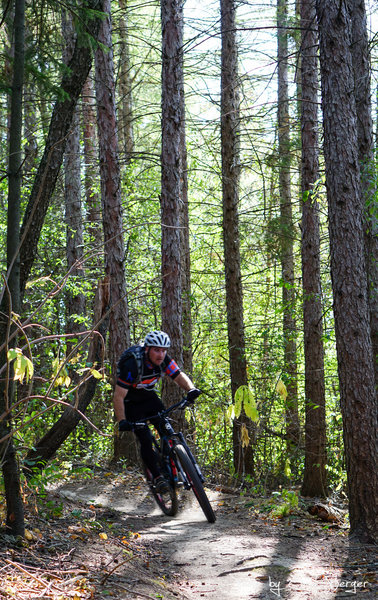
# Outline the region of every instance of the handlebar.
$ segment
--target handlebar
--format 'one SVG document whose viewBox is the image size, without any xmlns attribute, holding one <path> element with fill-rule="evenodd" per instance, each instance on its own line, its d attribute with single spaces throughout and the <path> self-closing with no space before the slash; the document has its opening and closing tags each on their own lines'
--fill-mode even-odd
<svg viewBox="0 0 378 600">
<path fill-rule="evenodd" d="M 134 428 L 138 428 L 143 427 L 146 423 L 148 421 L 155 418 L 159 418 L 162 419 L 172 412 L 176 410 L 184 410 L 189 404 L 186 396 L 178 402 L 164 410 L 154 415 L 145 418 L 133 423 Z"/>
</svg>

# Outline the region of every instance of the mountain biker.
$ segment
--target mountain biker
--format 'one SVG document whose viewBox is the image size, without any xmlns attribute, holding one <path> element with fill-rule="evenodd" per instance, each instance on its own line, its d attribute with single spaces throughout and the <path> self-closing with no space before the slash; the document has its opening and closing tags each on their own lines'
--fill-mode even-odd
<svg viewBox="0 0 378 600">
<path fill-rule="evenodd" d="M 164 331 L 152 331 L 146 335 L 143 345 L 133 346 L 125 350 L 121 356 L 117 368 L 117 379 L 113 399 L 115 417 L 119 425 L 119 431 L 129 431 L 133 430 L 133 422 L 155 415 L 165 409 L 164 405 L 154 389 L 159 380 L 166 374 L 187 393 L 188 402 L 192 404 L 201 393 L 193 384 L 190 378 L 180 370 L 176 362 L 166 353 L 171 344 L 169 336 Z M 160 472 L 155 453 L 153 449 L 151 433 L 147 424 L 145 426 L 134 430 L 134 432 L 139 440 L 142 460 L 151 472 L 157 491 L 163 493 L 168 490 L 168 483 Z M 159 420 L 150 419 L 151 423 L 159 430 L 158 424 Z"/>
</svg>

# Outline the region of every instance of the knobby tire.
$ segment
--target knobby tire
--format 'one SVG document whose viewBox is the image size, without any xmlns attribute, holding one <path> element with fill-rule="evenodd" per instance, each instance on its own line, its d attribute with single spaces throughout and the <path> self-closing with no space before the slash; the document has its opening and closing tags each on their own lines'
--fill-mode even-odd
<svg viewBox="0 0 378 600">
<path fill-rule="evenodd" d="M 174 486 L 168 480 L 169 487 L 169 491 L 163 494 L 159 493 L 156 489 L 153 484 L 153 478 L 151 472 L 146 468 L 145 470 L 146 478 L 155 501 L 164 514 L 168 516 L 174 516 L 178 513 L 179 505 L 178 501 L 177 492 Z"/>
<path fill-rule="evenodd" d="M 191 485 L 193 491 L 199 503 L 206 518 L 209 523 L 215 523 L 216 517 L 205 491 L 200 477 L 195 468 L 185 449 L 182 445 L 179 444 L 175 446 L 175 451 L 183 470 L 186 474 Z"/>
</svg>

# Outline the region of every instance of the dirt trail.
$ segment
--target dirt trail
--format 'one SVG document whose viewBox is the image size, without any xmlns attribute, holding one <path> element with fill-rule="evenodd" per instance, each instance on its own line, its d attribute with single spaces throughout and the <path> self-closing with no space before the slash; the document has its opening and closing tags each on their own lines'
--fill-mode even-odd
<svg viewBox="0 0 378 600">
<path fill-rule="evenodd" d="M 128 491 L 123 480 L 116 480 L 74 482 L 60 486 L 58 493 L 65 498 L 104 508 L 115 512 L 113 519 L 122 519 L 126 528 L 139 533 L 141 541 L 154 550 L 158 565 L 159 577 L 169 581 L 169 593 L 156 594 L 156 590 L 146 597 L 221 600 L 273 599 L 279 597 L 296 600 L 330 600 L 336 598 L 360 597 L 369 600 L 377 597 L 376 549 L 371 546 L 351 546 L 344 530 L 338 528 L 324 529 L 324 525 L 303 511 L 281 520 L 266 519 L 263 512 L 250 509 L 254 499 L 207 490 L 217 516 L 216 524 L 208 524 L 193 495 L 185 493 L 182 510 L 176 518 L 165 517 L 154 504 L 141 480 Z M 136 586 L 131 594 L 119 597 L 126 598 L 146 596 L 146 589 Z"/>
</svg>

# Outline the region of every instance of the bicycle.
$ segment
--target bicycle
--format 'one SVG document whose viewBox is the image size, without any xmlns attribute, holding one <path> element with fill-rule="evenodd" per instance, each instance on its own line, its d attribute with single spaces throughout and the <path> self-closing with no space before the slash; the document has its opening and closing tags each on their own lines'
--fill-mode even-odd
<svg viewBox="0 0 378 600">
<path fill-rule="evenodd" d="M 185 398 L 158 414 L 134 423 L 134 428 L 145 427 L 148 420 L 159 418 L 159 428 L 161 435 L 160 440 L 152 433 L 154 451 L 156 452 L 161 472 L 168 484 L 168 491 L 164 493 L 158 491 L 154 485 L 152 474 L 145 465 L 146 479 L 156 503 L 166 516 L 175 516 L 179 511 L 178 491 L 180 487 L 186 490 L 192 489 L 208 522 L 214 524 L 216 517 L 203 486 L 204 480 L 201 470 L 195 458 L 189 448 L 182 432 L 175 432 L 168 417 L 169 414 L 176 410 L 184 410 L 187 405 L 187 399 Z"/>
</svg>

